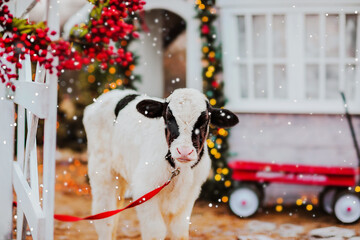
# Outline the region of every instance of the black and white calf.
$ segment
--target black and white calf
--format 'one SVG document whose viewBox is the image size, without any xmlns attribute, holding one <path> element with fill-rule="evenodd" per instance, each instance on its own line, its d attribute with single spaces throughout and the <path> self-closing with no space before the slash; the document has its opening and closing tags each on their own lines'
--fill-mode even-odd
<svg viewBox="0 0 360 240">
<path fill-rule="evenodd" d="M 198 196 L 202 185 L 208 176 L 211 164 L 206 143 L 210 123 L 220 127 L 230 127 L 238 123 L 238 117 L 228 110 L 212 108 L 203 94 L 193 89 L 177 89 L 165 100 L 147 97 L 130 90 L 114 90 L 99 97 L 96 102 L 88 106 L 85 111 L 83 120 L 88 140 L 89 174 L 93 197 L 92 210 L 93 214 L 108 210 L 116 209 L 123 198 L 125 191 L 129 188 L 135 199 L 150 191 L 166 182 L 174 168 L 180 168 L 180 175 L 155 197 L 146 203 L 136 207 L 141 229 L 142 239 L 164 239 L 167 235 L 172 239 L 188 239 L 190 217 L 194 203 Z M 103 240 L 115 239 L 116 235 L 115 218 L 94 222 L 99 238 Z"/>
</svg>

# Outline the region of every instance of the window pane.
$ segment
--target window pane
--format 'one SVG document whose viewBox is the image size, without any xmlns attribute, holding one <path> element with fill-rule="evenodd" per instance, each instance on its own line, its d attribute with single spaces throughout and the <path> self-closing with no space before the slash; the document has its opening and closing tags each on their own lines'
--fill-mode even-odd
<svg viewBox="0 0 360 240">
<path fill-rule="evenodd" d="M 317 65 L 307 65 L 306 68 L 306 98 L 309 99 L 318 99 L 319 97 L 319 66 Z"/>
<path fill-rule="evenodd" d="M 266 55 L 266 39 L 266 20 L 264 15 L 254 15 L 253 18 L 253 31 L 252 35 L 253 45 L 253 49 L 254 57 L 265 57 Z"/>
<path fill-rule="evenodd" d="M 339 53 L 339 15 L 328 15 L 326 18 L 326 31 L 325 35 L 326 47 L 326 56 L 329 57 L 338 57 Z"/>
<path fill-rule="evenodd" d="M 248 98 L 249 95 L 248 90 L 248 77 L 246 65 L 241 64 L 239 68 L 240 78 L 241 98 Z"/>
<path fill-rule="evenodd" d="M 238 37 L 239 55 L 242 59 L 243 58 L 246 56 L 246 45 L 245 28 L 245 17 L 243 16 L 238 16 Z"/>
<path fill-rule="evenodd" d="M 319 15 L 306 15 L 305 18 L 305 36 L 306 56 L 309 57 L 319 57 L 319 48 L 320 50 L 319 41 Z"/>
<path fill-rule="evenodd" d="M 345 89 L 346 97 L 349 99 L 353 100 L 355 99 L 356 83 L 356 78 L 355 80 L 356 73 L 356 69 L 355 65 L 350 65 L 350 64 L 345 66 Z"/>
<path fill-rule="evenodd" d="M 339 78 L 338 74 L 339 72 L 338 65 L 332 64 L 330 65 L 326 65 L 326 93 L 325 95 L 327 99 L 334 99 L 339 97 Z"/>
<path fill-rule="evenodd" d="M 355 14 L 347 14 L 346 17 L 346 21 L 345 32 L 346 30 L 345 36 L 346 52 L 345 56 L 348 57 L 356 57 L 356 30 L 358 22 L 357 21 L 357 15 Z"/>
<path fill-rule="evenodd" d="M 254 86 L 255 98 L 266 98 L 267 96 L 267 75 L 266 66 L 264 65 L 255 65 L 254 68 Z"/>
<path fill-rule="evenodd" d="M 276 98 L 280 98 L 282 99 L 287 98 L 287 84 L 286 77 L 287 79 L 286 72 L 286 66 L 284 65 L 275 65 L 274 68 L 274 97 Z"/>
<path fill-rule="evenodd" d="M 283 15 L 274 15 L 273 18 L 273 51 L 274 57 L 285 57 L 286 55 L 286 49 L 285 30 L 285 16 Z"/>
</svg>

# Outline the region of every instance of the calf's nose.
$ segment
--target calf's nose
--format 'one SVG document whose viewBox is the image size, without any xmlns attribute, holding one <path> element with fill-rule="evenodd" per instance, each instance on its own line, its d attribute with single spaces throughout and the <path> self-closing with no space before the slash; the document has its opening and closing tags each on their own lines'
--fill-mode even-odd
<svg viewBox="0 0 360 240">
<path fill-rule="evenodd" d="M 180 157 L 187 157 L 193 153 L 194 151 L 195 150 L 189 147 L 183 146 L 184 147 L 176 148 L 178 153 L 182 156 Z"/>
</svg>

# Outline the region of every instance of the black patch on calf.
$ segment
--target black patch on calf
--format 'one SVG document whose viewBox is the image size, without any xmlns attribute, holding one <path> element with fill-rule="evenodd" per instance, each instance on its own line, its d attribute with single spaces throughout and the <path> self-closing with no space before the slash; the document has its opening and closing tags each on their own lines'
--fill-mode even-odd
<svg viewBox="0 0 360 240">
<path fill-rule="evenodd" d="M 192 132 L 192 139 L 193 145 L 197 151 L 198 152 L 202 149 L 204 142 L 207 136 L 208 127 L 209 121 L 209 116 L 207 111 L 203 111 L 198 118 L 195 124 L 194 125 Z"/>
<path fill-rule="evenodd" d="M 191 169 L 195 167 L 200 161 L 202 157 L 204 152 L 204 148 L 202 148 L 200 154 L 198 155 L 198 159 L 196 163 L 191 166 Z"/>
<path fill-rule="evenodd" d="M 125 107 L 138 96 L 140 95 L 137 94 L 130 94 L 132 95 L 128 95 L 121 99 L 117 104 L 114 111 L 115 115 L 116 119 L 118 115 L 121 110 Z"/>
<path fill-rule="evenodd" d="M 168 107 L 167 106 L 164 118 L 165 124 L 165 134 L 166 138 L 169 148 L 170 148 L 171 143 L 180 135 L 179 130 L 179 128 L 175 118 L 172 113 L 171 109 Z"/>
<path fill-rule="evenodd" d="M 166 108 L 167 104 L 165 103 L 149 99 L 147 99 L 140 101 L 136 106 L 137 111 L 146 117 L 151 118 L 159 118 L 163 116 L 164 109 Z"/>
<path fill-rule="evenodd" d="M 171 166 L 171 167 L 175 168 L 175 163 L 171 155 L 170 150 L 169 150 L 165 157 L 165 158 Z"/>
<path fill-rule="evenodd" d="M 221 128 L 228 128 L 233 126 L 237 124 L 239 121 L 238 117 L 233 113 L 230 111 L 226 109 L 211 108 L 210 110 L 211 116 L 211 124 Z"/>
<path fill-rule="evenodd" d="M 192 141 L 193 145 L 198 153 L 198 158 L 196 163 L 191 166 L 191 168 L 194 168 L 200 161 L 203 155 L 204 151 L 204 144 L 207 137 L 208 131 L 209 120 L 209 116 L 208 111 L 203 111 L 198 118 L 195 124 L 194 125 L 192 132 Z"/>
</svg>

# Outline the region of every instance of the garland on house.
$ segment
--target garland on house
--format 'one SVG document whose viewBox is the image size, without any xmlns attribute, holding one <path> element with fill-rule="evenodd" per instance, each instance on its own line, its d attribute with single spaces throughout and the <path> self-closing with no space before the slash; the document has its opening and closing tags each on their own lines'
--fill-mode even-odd
<svg viewBox="0 0 360 240">
<path fill-rule="evenodd" d="M 138 56 L 128 50 L 128 47 L 131 42 L 139 37 L 138 31 L 140 30 L 138 14 L 134 10 L 125 17 L 119 16 L 120 19 L 118 23 L 125 24 L 132 27 L 132 34 L 122 36 L 117 39 L 112 39 L 113 50 L 119 52 L 128 54 L 124 62 L 111 61 L 113 60 L 103 62 L 98 58 L 79 72 L 78 80 L 75 85 L 66 81 L 62 81 L 65 87 L 59 89 L 62 94 L 58 94 L 64 99 L 59 99 L 60 105 L 58 113 L 59 124 L 58 133 L 58 143 L 59 147 L 70 147 L 75 150 L 84 150 L 86 147 L 86 140 L 84 128 L 82 122 L 84 108 L 102 93 L 110 90 L 108 89 L 135 89 L 134 82 L 140 80 L 140 76 L 133 74 L 137 62 Z M 88 44 L 87 35 L 95 21 L 96 25 L 100 20 L 96 17 L 99 13 L 103 14 L 104 8 L 109 7 L 110 1 L 103 4 L 96 4 L 90 13 L 86 23 L 82 23 L 74 26 L 70 32 L 70 39 L 77 44 L 75 46 L 81 48 L 83 43 Z M 116 16 L 104 25 L 112 25 L 116 18 Z M 75 88 L 73 93 L 69 94 L 66 90 L 70 88 Z M 146 3 L 142 1 L 131 1 L 139 3 L 141 7 Z M 77 97 L 70 97 L 76 95 L 74 92 L 80 93 Z M 135 10 L 140 10 L 136 6 Z M 108 41 L 106 36 L 104 41 Z M 104 39 L 101 39 L 101 43 Z"/>
<path fill-rule="evenodd" d="M 137 63 L 138 57 L 135 53 L 131 53 L 125 62 L 119 63 L 111 61 L 105 62 L 106 66 L 98 60 L 96 60 L 87 66 L 80 72 L 75 86 L 67 81 L 59 80 L 65 86 L 59 89 L 62 99 L 59 99 L 60 105 L 58 113 L 58 118 L 60 123 L 58 129 L 58 143 L 59 147 L 68 147 L 80 151 L 86 149 L 86 138 L 84 128 L 82 122 L 84 108 L 102 93 L 108 92 L 111 89 L 135 89 L 134 82 L 140 81 L 140 76 L 133 74 L 133 72 Z M 133 33 L 121 38 L 116 42 L 112 42 L 115 49 L 129 53 L 128 47 L 131 42 L 139 37 L 138 33 L 140 29 L 140 20 L 137 13 L 133 12 L 123 20 L 126 24 L 133 26 Z M 90 23 L 93 19 L 94 8 L 90 14 L 87 23 L 82 23 L 74 26 L 70 32 L 71 38 L 77 40 L 78 35 L 83 38 L 90 28 Z M 69 94 L 67 91 L 69 88 L 80 93 L 78 97 L 70 97 L 70 95 L 76 95 L 76 93 Z M 145 3 L 141 1 L 141 6 Z"/>
<path fill-rule="evenodd" d="M 107 70 L 103 70 L 98 63 L 91 64 L 86 70 L 83 78 L 86 82 L 84 85 L 88 84 L 93 85 L 97 85 L 97 94 L 108 92 L 109 90 L 116 89 L 136 89 L 134 83 L 141 80 L 140 76 L 133 73 L 134 70 L 138 62 L 138 57 L 136 53 L 132 52 L 132 58 L 128 60 L 128 64 L 110 64 Z M 125 52 L 129 52 L 128 47 L 132 41 L 136 40 L 139 36 L 138 32 L 142 31 L 141 30 L 140 25 L 140 19 L 137 14 L 129 16 L 125 21 L 129 24 L 134 25 L 134 30 L 133 34 L 126 37 L 115 43 L 116 48 L 124 49 Z"/>
<path fill-rule="evenodd" d="M 107 70 L 110 63 L 111 65 L 118 64 L 124 66 L 128 66 L 133 60 L 132 52 L 126 51 L 122 47 L 116 48 L 110 42 L 119 42 L 123 39 L 128 39 L 131 34 L 134 37 L 138 36 L 132 24 L 127 23 L 124 19 L 135 14 L 136 11 L 141 10 L 145 2 L 140 0 L 88 0 L 95 6 L 90 13 L 90 17 L 88 23 L 74 28 L 71 34 L 70 42 L 62 40 L 52 42 L 48 34 L 49 30 L 44 22 L 36 24 L 29 23 L 26 19 L 14 18 L 6 4 L 9 0 L 0 0 L 0 48 L 5 50 L 0 52 L 0 57 L 5 56 L 8 63 L 14 64 L 17 69 L 22 68 L 21 60 L 25 60 L 25 55 L 29 54 L 32 62 L 36 62 L 45 67 L 51 74 L 56 67 L 58 76 L 66 69 L 74 70 L 80 69 L 85 65 L 98 61 L 102 70 Z M 0 75 L 1 82 L 10 82 L 18 77 L 16 73 L 14 73 L 1 62 Z M 59 65 L 53 66 L 53 57 L 59 57 Z M 53 31 L 49 34 L 54 35 L 57 33 Z"/>
<path fill-rule="evenodd" d="M 215 0 L 196 0 L 197 17 L 200 21 L 200 34 L 202 41 L 202 68 L 203 88 L 204 92 L 208 98 L 210 103 L 213 107 L 222 108 L 225 104 L 225 99 L 223 91 L 221 56 L 221 47 L 216 43 L 217 37 L 216 29 L 213 23 L 217 17 L 215 5 Z M 228 152 L 228 143 L 227 139 L 228 133 L 227 129 L 211 127 L 209 137 L 207 141 L 212 162 L 213 175 L 203 186 L 202 197 L 218 202 L 228 202 L 228 196 L 229 190 L 232 185 L 231 175 L 226 160 Z"/>
<path fill-rule="evenodd" d="M 6 4 L 10 0 L 0 0 L 0 48 L 5 50 L 0 52 L 0 57 L 5 57 L 8 64 L 4 64 L 0 59 L 0 80 L 15 92 L 13 81 L 18 78 L 17 73 L 7 66 L 11 63 L 18 69 L 22 68 L 22 61 L 28 53 L 33 64 L 38 63 L 51 73 L 56 69 L 59 76 L 67 70 L 80 70 L 85 68 L 94 74 L 86 76 L 86 84 L 82 81 L 73 83 L 82 90 L 90 90 L 85 96 L 77 97 L 73 103 L 73 114 L 59 109 L 58 140 L 60 147 L 71 146 L 75 149 L 80 150 L 85 146 L 85 135 L 81 121 L 83 109 L 91 100 L 99 95 L 98 89 L 105 88 L 114 88 L 114 84 L 120 87 L 134 88 L 133 82 L 140 78 L 132 74 L 135 67 L 137 57 L 127 49 L 128 43 L 139 36 L 133 24 L 137 11 L 142 10 L 145 1 L 139 0 L 88 0 L 94 5 L 87 22 L 76 26 L 71 30 L 70 41 L 59 40 L 55 42 L 51 42 L 50 35 L 56 35 L 53 30 L 50 34 L 45 22 L 34 24 L 25 19 L 14 18 Z M 59 65 L 53 66 L 53 57 L 59 57 Z M 90 85 L 88 83 L 95 82 L 97 72 L 98 76 L 96 84 Z M 65 105 L 69 106 L 70 99 L 66 99 Z M 72 92 L 72 88 L 67 87 L 67 93 Z M 66 82 L 60 78 L 60 85 Z M 101 84 L 103 79 L 110 82 Z M 59 91 L 64 91 L 60 86 Z M 108 76 L 112 77 L 111 82 Z"/>
</svg>

